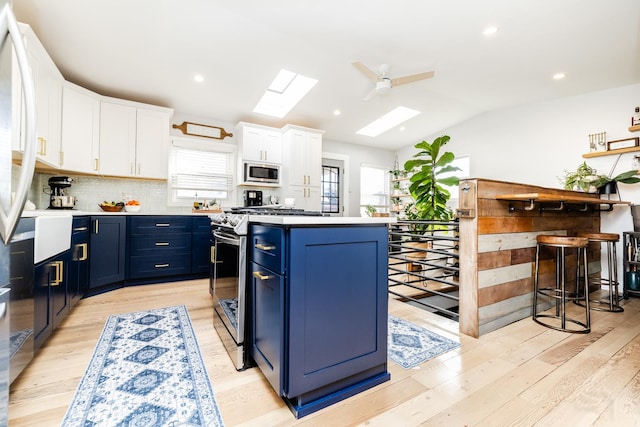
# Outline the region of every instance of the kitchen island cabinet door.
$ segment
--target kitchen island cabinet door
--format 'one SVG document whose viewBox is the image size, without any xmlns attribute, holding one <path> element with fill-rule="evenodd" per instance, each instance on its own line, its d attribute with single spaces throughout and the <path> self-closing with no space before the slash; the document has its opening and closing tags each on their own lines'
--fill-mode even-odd
<svg viewBox="0 0 640 427">
<path fill-rule="evenodd" d="M 250 272 L 251 292 L 255 299 L 252 329 L 253 333 L 251 355 L 273 388 L 280 396 L 284 395 L 283 386 L 282 368 L 284 361 L 284 329 L 285 325 L 284 300 L 284 277 L 274 273 L 253 261 Z"/>
<path fill-rule="evenodd" d="M 89 256 L 90 274 L 90 279 L 89 288 L 92 288 L 124 281 L 125 278 L 126 216 L 115 216 L 103 215 L 103 216 L 91 216 L 91 230 Z"/>
<path fill-rule="evenodd" d="M 365 375 L 362 380 L 370 376 L 382 375 L 386 372 L 387 350 L 387 227 L 377 227 L 291 228 L 290 235 L 287 290 L 289 303 L 288 336 L 287 397 L 293 398 L 340 383 L 344 379 Z"/>
<path fill-rule="evenodd" d="M 69 312 L 69 299 L 67 293 L 67 286 L 69 261 L 70 253 L 67 251 L 59 255 L 37 265 L 34 270 L 34 349 L 39 349 Z"/>
<path fill-rule="evenodd" d="M 71 242 L 71 256 L 68 275 L 68 288 L 70 308 L 74 307 L 84 295 L 89 283 L 89 261 L 88 257 L 90 234 L 89 230 L 90 226 L 90 217 L 74 217 L 73 224 Z"/>
</svg>

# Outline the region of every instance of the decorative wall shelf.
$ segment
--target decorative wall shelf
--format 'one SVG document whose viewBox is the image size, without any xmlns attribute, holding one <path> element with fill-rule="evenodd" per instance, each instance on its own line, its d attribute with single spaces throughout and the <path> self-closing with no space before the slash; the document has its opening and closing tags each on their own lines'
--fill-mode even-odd
<svg viewBox="0 0 640 427">
<path fill-rule="evenodd" d="M 511 194 L 497 195 L 494 197 L 498 200 L 513 202 L 524 202 L 526 205 L 517 207 L 509 202 L 509 212 L 513 212 L 517 210 L 532 211 L 538 203 L 540 210 L 565 211 L 572 205 L 577 206 L 572 210 L 585 212 L 591 209 L 598 211 L 611 211 L 614 205 L 629 205 L 631 202 L 602 199 L 595 197 L 578 195 L 572 196 L 567 196 L 555 194 L 539 193 L 527 193 L 523 194 Z M 607 205 L 609 209 L 599 209 L 599 205 Z"/>
<path fill-rule="evenodd" d="M 586 153 L 581 156 L 584 158 L 588 158 L 621 154 L 640 151 L 640 146 L 633 146 L 635 147 L 630 147 L 618 149 L 614 149 L 605 151 L 597 151 Z"/>
</svg>

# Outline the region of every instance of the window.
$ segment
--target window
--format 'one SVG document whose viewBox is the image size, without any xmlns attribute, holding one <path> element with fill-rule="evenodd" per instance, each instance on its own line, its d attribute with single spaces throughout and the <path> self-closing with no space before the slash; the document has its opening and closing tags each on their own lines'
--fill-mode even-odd
<svg viewBox="0 0 640 427">
<path fill-rule="evenodd" d="M 341 204 L 339 191 L 340 185 L 340 178 L 339 167 L 323 165 L 321 182 L 322 188 L 322 198 L 321 200 L 323 213 L 339 213 Z"/>
<path fill-rule="evenodd" d="M 389 198 L 389 180 L 388 167 L 383 167 L 367 165 L 361 165 L 360 185 L 361 189 L 360 194 L 360 210 L 361 216 L 366 216 L 366 206 L 370 205 L 376 208 L 378 212 L 388 212 Z"/>
<path fill-rule="evenodd" d="M 183 206 L 192 204 L 196 196 L 201 200 L 210 200 L 225 201 L 231 199 L 233 188 L 233 170 L 234 146 L 219 142 L 215 143 L 176 138 L 172 142 L 170 153 L 168 192 L 168 204 L 172 206 Z"/>
</svg>

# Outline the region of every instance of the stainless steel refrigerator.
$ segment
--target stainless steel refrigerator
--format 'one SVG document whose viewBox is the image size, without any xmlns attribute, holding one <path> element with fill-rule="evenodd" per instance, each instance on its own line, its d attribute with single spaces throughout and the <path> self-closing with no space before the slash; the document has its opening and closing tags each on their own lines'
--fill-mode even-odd
<svg viewBox="0 0 640 427">
<path fill-rule="evenodd" d="M 12 10 L 10 0 L 0 0 L 0 239 L 0 415 L 0 426 L 6 426 L 8 422 L 9 366 L 9 333 L 10 313 L 9 296 L 10 261 L 9 244 L 19 221 L 33 177 L 35 161 L 35 101 L 33 80 L 29 68 L 26 51 L 19 31 L 17 22 Z M 18 114 L 23 125 L 18 129 L 13 128 L 12 98 L 21 95 L 24 108 Z M 14 137 L 24 142 L 20 166 L 14 166 L 12 162 Z M 16 78 L 20 79 L 21 93 L 12 93 L 13 82 Z M 13 70 L 19 70 L 15 76 Z"/>
</svg>

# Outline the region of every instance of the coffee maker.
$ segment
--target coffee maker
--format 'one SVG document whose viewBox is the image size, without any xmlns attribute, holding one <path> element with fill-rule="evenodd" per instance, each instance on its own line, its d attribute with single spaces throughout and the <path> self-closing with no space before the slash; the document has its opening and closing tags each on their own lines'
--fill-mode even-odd
<svg viewBox="0 0 640 427">
<path fill-rule="evenodd" d="M 56 176 L 49 178 L 48 183 L 50 190 L 49 192 L 50 196 L 50 202 L 49 209 L 73 209 L 76 203 L 76 197 L 69 195 L 65 195 L 65 189 L 69 188 L 74 179 L 66 176 Z"/>
</svg>

